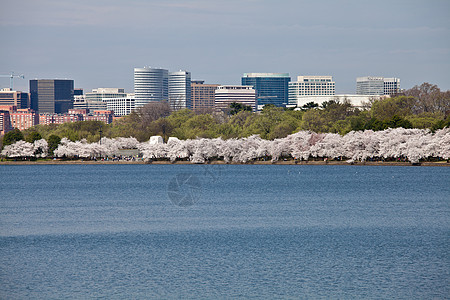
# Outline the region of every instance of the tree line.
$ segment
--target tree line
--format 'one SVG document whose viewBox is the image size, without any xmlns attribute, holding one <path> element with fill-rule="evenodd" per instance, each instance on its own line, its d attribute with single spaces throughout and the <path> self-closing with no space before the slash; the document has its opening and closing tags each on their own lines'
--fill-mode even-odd
<svg viewBox="0 0 450 300">
<path fill-rule="evenodd" d="M 397 127 L 435 130 L 450 126 L 450 91 L 442 91 L 435 85 L 424 83 L 398 95 L 372 101 L 362 108 L 355 108 L 347 101 L 340 102 L 334 99 L 320 104 L 308 103 L 299 110 L 294 110 L 266 105 L 260 113 L 252 113 L 248 108 L 238 103 L 233 103 L 227 112 L 217 113 L 212 112 L 199 114 L 187 109 L 172 111 L 167 102 L 150 103 L 138 110 L 108 125 L 98 121 L 84 121 L 64 124 L 38 125 L 24 131 L 13 130 L 2 138 L 4 146 L 22 139 L 31 142 L 43 138 L 48 141 L 50 150 L 64 137 L 72 141 L 86 139 L 89 143 L 99 141 L 101 137 L 115 138 L 120 137 L 135 137 L 139 142 L 147 141 L 151 136 L 160 135 L 166 140 L 172 136 L 182 140 L 200 138 L 243 138 L 258 134 L 263 139 L 272 140 L 285 137 L 299 131 L 310 131 L 318 133 L 335 133 L 344 135 L 352 131 L 365 130 L 378 131 Z"/>
</svg>

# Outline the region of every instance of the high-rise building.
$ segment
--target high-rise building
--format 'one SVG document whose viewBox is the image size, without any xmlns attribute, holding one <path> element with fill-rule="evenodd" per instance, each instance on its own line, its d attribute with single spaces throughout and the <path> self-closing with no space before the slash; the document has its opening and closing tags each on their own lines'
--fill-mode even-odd
<svg viewBox="0 0 450 300">
<path fill-rule="evenodd" d="M 389 78 L 379 77 L 368 76 L 364 77 L 358 77 L 356 80 L 356 94 L 363 95 L 387 95 L 396 94 L 400 92 L 400 79 L 396 78 Z"/>
<path fill-rule="evenodd" d="M 15 91 L 9 88 L 4 88 L 0 90 L 0 105 L 3 106 L 8 105 L 15 106 L 20 109 L 27 108 L 31 107 L 30 106 L 30 94 L 25 92 L 17 91 Z"/>
<path fill-rule="evenodd" d="M 241 81 L 242 85 L 246 85 L 253 86 L 256 92 L 257 106 L 261 107 L 267 104 L 273 104 L 279 107 L 283 107 L 287 105 L 288 101 L 288 84 L 290 81 L 290 77 L 288 73 L 244 73 Z"/>
<path fill-rule="evenodd" d="M 156 68 L 145 67 L 143 68 L 134 68 L 134 81 L 135 103 L 136 108 L 141 107 L 150 102 L 168 100 L 168 70 Z"/>
<path fill-rule="evenodd" d="M 117 116 L 122 116 L 129 115 L 134 109 L 135 111 L 135 95 L 133 94 L 127 94 L 126 97 L 108 98 L 105 99 L 106 104 L 107 106 L 107 110 L 114 111 L 114 115 Z"/>
<path fill-rule="evenodd" d="M 299 102 L 298 99 L 299 97 L 310 96 L 331 95 L 335 95 L 335 83 L 333 80 L 332 76 L 298 76 L 297 81 L 289 82 L 289 104 L 294 105 Z"/>
<path fill-rule="evenodd" d="M 204 81 L 191 81 L 191 97 L 192 111 L 200 113 L 209 113 L 215 111 L 215 91 L 219 85 L 217 84 L 204 84 Z"/>
<path fill-rule="evenodd" d="M 172 109 L 173 110 L 177 110 L 185 108 L 192 109 L 191 100 L 191 73 L 186 71 L 178 71 L 176 72 L 170 72 L 169 75 L 168 85 L 169 95 L 169 103 Z"/>
<path fill-rule="evenodd" d="M 240 103 L 251 107 L 254 112 L 256 109 L 256 92 L 252 86 L 225 85 L 222 85 L 217 87 L 215 91 L 215 103 L 216 111 L 227 111 L 233 102 Z"/>
<path fill-rule="evenodd" d="M 34 110 L 40 113 L 64 113 L 68 111 L 68 109 L 72 108 L 74 99 L 74 81 L 67 79 L 34 79 L 30 81 L 30 86 L 31 102 L 30 107 Z"/>
<path fill-rule="evenodd" d="M 126 97 L 127 94 L 125 93 L 123 88 L 98 88 L 91 90 L 93 91 L 85 94 L 85 99 L 86 105 L 82 108 L 89 109 L 90 111 L 99 110 L 107 110 L 107 106 L 106 99 L 111 98 Z M 80 109 L 79 105 L 77 105 Z"/>
</svg>

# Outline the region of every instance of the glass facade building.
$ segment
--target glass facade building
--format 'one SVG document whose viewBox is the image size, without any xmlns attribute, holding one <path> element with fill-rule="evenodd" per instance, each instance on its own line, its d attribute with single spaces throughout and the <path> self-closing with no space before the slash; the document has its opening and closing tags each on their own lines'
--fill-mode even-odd
<svg viewBox="0 0 450 300">
<path fill-rule="evenodd" d="M 387 95 L 398 94 L 400 91 L 400 78 L 389 78 L 379 77 L 367 76 L 365 77 L 358 77 L 356 80 L 356 94 L 361 95 Z"/>
<path fill-rule="evenodd" d="M 168 87 L 169 91 L 169 104 L 173 110 L 177 110 L 185 108 L 192 109 L 191 98 L 191 73 L 186 71 L 178 71 L 176 72 L 170 72 L 169 75 Z"/>
<path fill-rule="evenodd" d="M 74 81 L 67 79 L 34 79 L 30 81 L 30 95 L 31 101 L 30 105 L 32 109 L 41 113 L 65 113 L 73 107 L 74 95 Z"/>
<path fill-rule="evenodd" d="M 268 104 L 273 104 L 279 107 L 283 107 L 287 105 L 288 101 L 288 84 L 290 80 L 290 77 L 288 73 L 244 73 L 240 84 L 244 85 L 253 86 L 256 92 L 257 106 L 261 107 L 262 106 Z"/>
<path fill-rule="evenodd" d="M 168 70 L 164 69 L 156 68 L 145 67 L 143 68 L 134 68 L 134 82 L 135 100 L 135 104 L 136 108 L 141 107 L 150 102 L 168 100 L 169 96 L 168 91 Z"/>
</svg>

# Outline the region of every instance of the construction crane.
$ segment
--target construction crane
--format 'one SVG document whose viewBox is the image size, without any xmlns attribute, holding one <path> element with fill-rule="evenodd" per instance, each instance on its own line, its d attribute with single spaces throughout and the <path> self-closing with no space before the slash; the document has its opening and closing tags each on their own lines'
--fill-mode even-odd
<svg viewBox="0 0 450 300">
<path fill-rule="evenodd" d="M 14 72 L 10 72 L 12 73 L 8 75 L 0 75 L 0 77 L 9 77 L 10 79 L 10 89 L 13 90 L 13 79 L 15 78 L 19 78 L 24 79 L 24 75 L 15 75 Z"/>
</svg>

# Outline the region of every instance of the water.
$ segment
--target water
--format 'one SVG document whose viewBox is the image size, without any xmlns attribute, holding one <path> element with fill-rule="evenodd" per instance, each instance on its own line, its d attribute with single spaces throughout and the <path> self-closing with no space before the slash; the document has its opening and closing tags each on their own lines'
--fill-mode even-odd
<svg viewBox="0 0 450 300">
<path fill-rule="evenodd" d="M 202 299 L 267 298 L 271 299 L 300 298 L 382 298 L 411 299 L 450 298 L 450 168 L 426 167 L 408 167 L 232 165 L 227 166 L 175 165 L 88 165 L 4 166 L 0 167 L 0 299 L 125 298 L 181 298 Z M 180 187 L 172 185 L 187 178 L 188 184 Z M 186 197 L 187 205 L 179 206 L 181 197 Z"/>
</svg>

